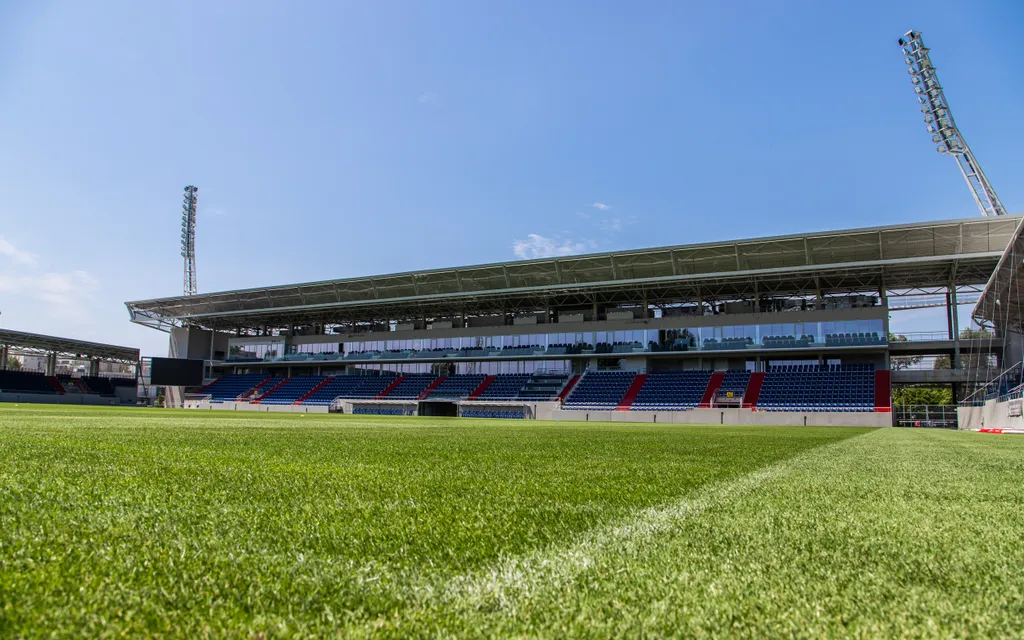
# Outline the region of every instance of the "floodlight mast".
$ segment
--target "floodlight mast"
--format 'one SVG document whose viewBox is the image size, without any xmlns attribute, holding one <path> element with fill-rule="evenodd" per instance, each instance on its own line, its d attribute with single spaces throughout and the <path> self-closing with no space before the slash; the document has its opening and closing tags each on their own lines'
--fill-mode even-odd
<svg viewBox="0 0 1024 640">
<path fill-rule="evenodd" d="M 195 250 L 195 237 L 197 202 L 197 187 L 190 185 L 184 188 L 184 195 L 181 232 L 181 255 L 184 260 L 184 295 L 189 296 L 197 294 L 197 288 Z"/>
<path fill-rule="evenodd" d="M 905 56 L 905 60 L 920 103 L 925 122 L 939 153 L 953 155 L 963 175 L 982 214 L 986 216 L 1006 215 L 1006 211 L 955 123 L 929 55 L 929 49 L 924 45 L 920 32 L 910 30 L 898 41 Z"/>
</svg>

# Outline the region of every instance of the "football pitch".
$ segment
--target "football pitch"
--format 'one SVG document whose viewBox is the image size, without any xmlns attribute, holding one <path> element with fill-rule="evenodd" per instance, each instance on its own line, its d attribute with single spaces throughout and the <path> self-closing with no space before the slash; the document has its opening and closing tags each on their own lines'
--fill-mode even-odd
<svg viewBox="0 0 1024 640">
<path fill-rule="evenodd" d="M 933 430 L 635 425 L 0 406 L 0 637 L 72 636 L 279 637 L 457 637 L 883 636 L 1024 636 L 1024 438 Z"/>
</svg>

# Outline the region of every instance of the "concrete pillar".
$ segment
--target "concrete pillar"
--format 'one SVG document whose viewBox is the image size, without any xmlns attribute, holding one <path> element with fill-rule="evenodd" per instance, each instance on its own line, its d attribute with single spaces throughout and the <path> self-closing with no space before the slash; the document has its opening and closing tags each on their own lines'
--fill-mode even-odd
<svg viewBox="0 0 1024 640">
<path fill-rule="evenodd" d="M 56 353 L 48 353 L 46 360 L 45 375 L 50 376 L 55 376 L 56 360 Z"/>
<path fill-rule="evenodd" d="M 95 358 L 90 361 L 89 370 L 89 377 L 98 377 L 100 370 L 100 360 L 97 358 Z"/>
<path fill-rule="evenodd" d="M 7 370 L 8 366 L 9 352 L 9 347 L 6 345 L 0 345 L 0 370 Z"/>
</svg>

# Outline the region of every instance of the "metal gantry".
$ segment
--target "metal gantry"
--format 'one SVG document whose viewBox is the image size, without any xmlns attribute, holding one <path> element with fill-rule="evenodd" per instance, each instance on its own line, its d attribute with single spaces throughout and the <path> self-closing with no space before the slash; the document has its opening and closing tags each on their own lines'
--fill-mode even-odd
<svg viewBox="0 0 1024 640">
<path fill-rule="evenodd" d="M 197 187 L 190 185 L 184 188 L 184 196 L 181 232 L 181 255 L 184 260 L 184 296 L 191 296 L 197 294 L 197 282 L 195 248 L 195 238 L 197 203 Z"/>
<path fill-rule="evenodd" d="M 899 40 L 917 97 L 925 122 L 939 153 L 951 155 L 955 158 L 962 173 L 982 214 L 986 216 L 1006 215 L 1006 211 L 955 123 L 929 54 L 929 49 L 924 45 L 920 32 L 910 30 Z"/>
</svg>

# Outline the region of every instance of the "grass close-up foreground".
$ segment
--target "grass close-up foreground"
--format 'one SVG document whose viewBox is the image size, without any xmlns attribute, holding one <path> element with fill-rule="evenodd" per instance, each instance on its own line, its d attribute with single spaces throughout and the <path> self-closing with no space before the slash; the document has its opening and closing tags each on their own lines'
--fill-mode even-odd
<svg viewBox="0 0 1024 640">
<path fill-rule="evenodd" d="M 1024 628 L 1024 438 L 937 430 L 631 425 L 37 407 L 0 406 L 0 637 L 140 636 L 214 637 L 689 636 L 1023 636 Z"/>
</svg>

